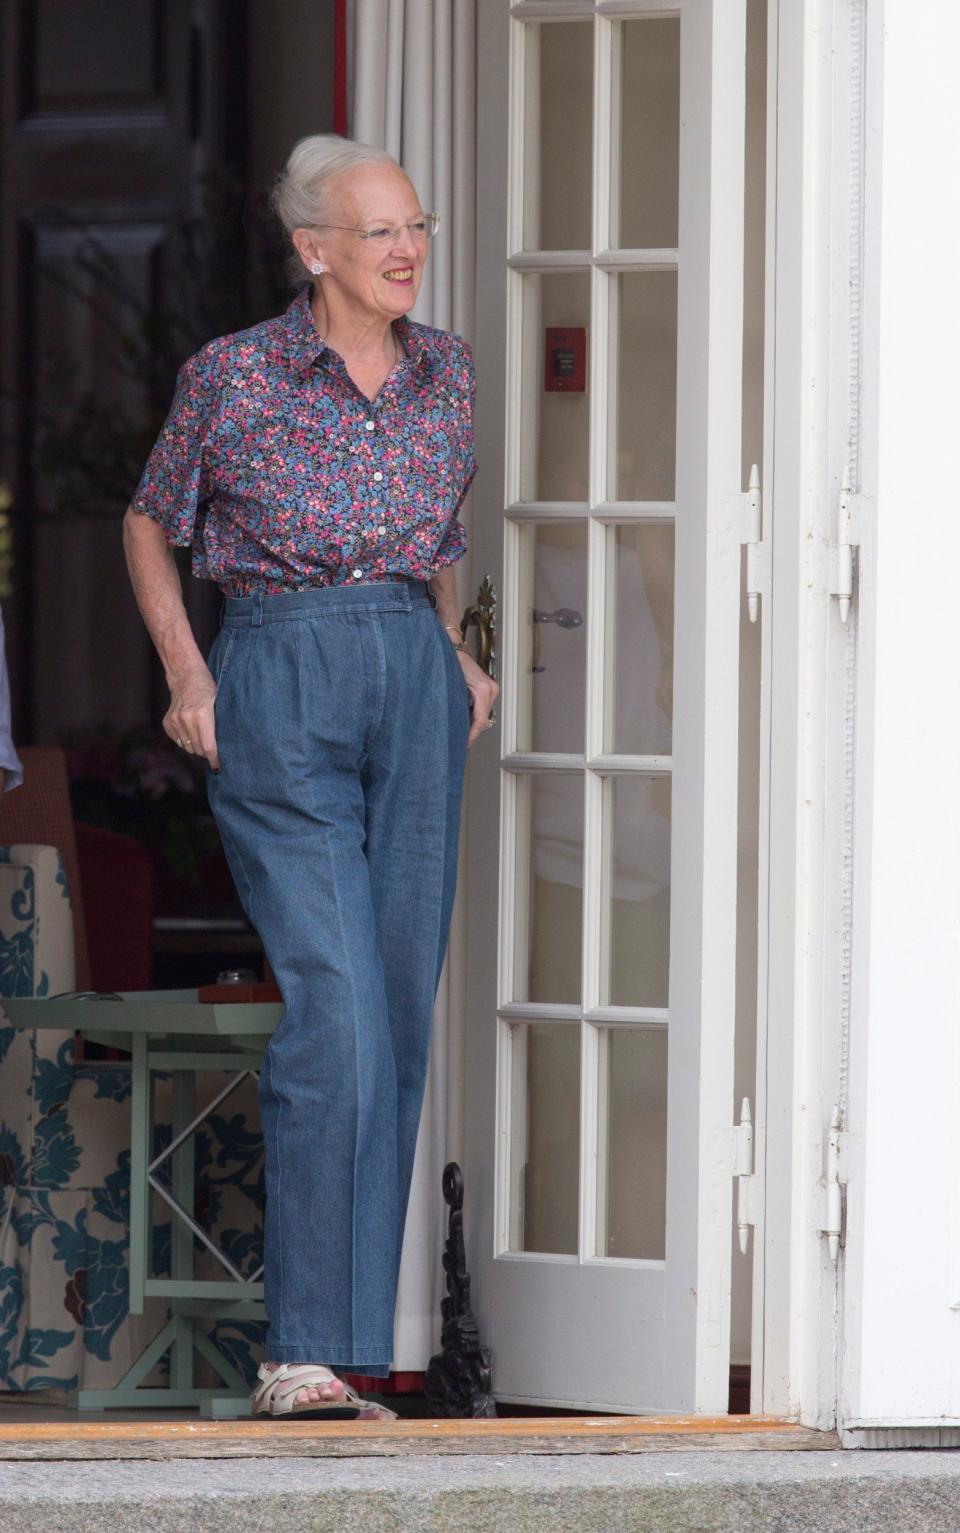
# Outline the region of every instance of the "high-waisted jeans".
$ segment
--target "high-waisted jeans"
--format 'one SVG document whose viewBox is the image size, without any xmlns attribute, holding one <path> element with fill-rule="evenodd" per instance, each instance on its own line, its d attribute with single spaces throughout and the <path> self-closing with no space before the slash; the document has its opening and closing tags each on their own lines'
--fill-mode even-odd
<svg viewBox="0 0 960 1533">
<path fill-rule="evenodd" d="M 389 581 L 228 600 L 208 661 L 218 687 L 215 710 L 220 772 L 207 772 L 210 801 L 241 903 L 260 936 L 285 1002 L 284 1014 L 266 1050 L 259 1087 L 266 1188 L 265 1247 L 266 1357 L 272 1361 L 324 1363 L 382 1378 L 390 1371 L 399 1262 L 430 1047 L 432 1011 L 447 944 L 456 879 L 458 840 L 470 713 L 465 677 L 425 581 Z"/>
</svg>

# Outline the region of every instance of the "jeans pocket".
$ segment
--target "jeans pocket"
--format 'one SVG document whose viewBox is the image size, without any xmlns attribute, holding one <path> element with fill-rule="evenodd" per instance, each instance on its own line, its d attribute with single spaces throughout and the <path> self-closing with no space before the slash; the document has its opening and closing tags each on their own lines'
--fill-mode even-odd
<svg viewBox="0 0 960 1533">
<path fill-rule="evenodd" d="M 457 686 L 470 714 L 472 712 L 473 700 L 459 656 L 459 652 L 455 650 L 444 630 L 443 641 L 449 651 L 449 661 L 457 675 Z"/>
<path fill-rule="evenodd" d="M 236 628 L 221 628 L 215 637 L 210 649 L 207 660 L 208 668 L 218 688 L 222 682 L 236 635 Z"/>
</svg>

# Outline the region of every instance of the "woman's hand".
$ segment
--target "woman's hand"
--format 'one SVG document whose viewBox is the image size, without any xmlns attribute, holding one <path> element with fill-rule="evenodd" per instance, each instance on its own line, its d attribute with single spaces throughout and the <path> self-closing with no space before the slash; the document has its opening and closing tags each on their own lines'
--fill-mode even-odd
<svg viewBox="0 0 960 1533">
<path fill-rule="evenodd" d="M 500 692 L 499 684 L 487 674 L 466 649 L 457 649 L 457 655 L 462 667 L 470 696 L 471 708 L 471 725 L 467 740 L 468 748 L 480 734 L 486 733 L 489 715 Z M 429 579 L 429 587 L 434 597 L 437 616 L 448 639 L 463 637 L 463 629 L 457 615 L 460 609 L 457 595 L 455 566 L 447 565 Z"/>
<path fill-rule="evenodd" d="M 179 747 L 205 757 L 214 772 L 219 770 L 214 724 L 215 683 L 194 638 L 183 602 L 179 575 L 171 547 L 161 526 L 145 514 L 128 509 L 123 520 L 123 547 L 137 603 L 158 652 L 171 693 L 171 704 L 163 720 L 164 731 Z"/>
<path fill-rule="evenodd" d="M 171 704 L 163 720 L 163 729 L 177 745 L 190 752 L 205 757 L 213 771 L 219 771 L 219 760 L 216 742 L 214 716 L 214 701 L 216 694 L 216 685 L 207 667 L 202 665 L 171 682 Z"/>
<path fill-rule="evenodd" d="M 487 721 L 500 690 L 499 684 L 483 670 L 477 662 L 467 651 L 456 652 L 465 676 L 472 703 L 471 714 L 471 725 L 467 741 L 468 749 L 479 735 L 486 733 L 488 726 Z"/>
</svg>

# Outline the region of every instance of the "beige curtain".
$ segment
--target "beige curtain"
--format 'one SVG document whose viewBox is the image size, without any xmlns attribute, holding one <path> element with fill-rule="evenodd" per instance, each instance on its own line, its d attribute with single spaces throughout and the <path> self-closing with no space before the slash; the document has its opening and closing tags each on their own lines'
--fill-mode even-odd
<svg viewBox="0 0 960 1533">
<path fill-rule="evenodd" d="M 474 331 L 475 239 L 475 0 L 352 0 L 350 11 L 350 137 L 388 150 L 411 176 L 424 209 L 440 212 L 440 229 L 432 245 L 413 319 L 462 334 L 472 344 Z M 435 1008 L 430 1068 L 419 1134 L 399 1282 L 394 1369 L 421 1371 L 440 1344 L 440 1302 L 445 1292 L 441 1262 L 447 1211 L 442 1201 L 441 1180 L 444 1163 L 462 1156 L 463 1053 L 466 844 L 462 834 L 457 895 L 447 956 Z M 456 567 L 461 601 L 464 606 L 472 588 L 469 550 Z M 460 513 L 469 536 L 471 514 L 469 494 Z"/>
<path fill-rule="evenodd" d="M 475 249 L 475 0 L 353 0 L 351 111 L 351 138 L 385 148 L 403 165 L 417 189 L 425 209 L 438 211 L 442 218 L 413 317 L 473 338 Z"/>
</svg>

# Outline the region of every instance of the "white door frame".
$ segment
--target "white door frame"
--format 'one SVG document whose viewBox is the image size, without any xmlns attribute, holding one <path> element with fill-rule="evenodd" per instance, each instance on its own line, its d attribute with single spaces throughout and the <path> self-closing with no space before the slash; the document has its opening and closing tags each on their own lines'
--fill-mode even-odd
<svg viewBox="0 0 960 1533">
<path fill-rule="evenodd" d="M 850 837 L 853 807 L 848 745 L 853 724 L 856 602 L 846 629 L 829 592 L 836 495 L 859 428 L 857 292 L 862 213 L 860 177 L 863 0 L 769 0 L 770 98 L 777 106 L 776 154 L 768 161 L 768 283 L 767 334 L 773 385 L 768 389 L 766 505 L 772 509 L 771 598 L 767 605 L 769 779 L 761 782 L 761 910 L 755 1211 L 752 1410 L 792 1417 L 824 1429 L 836 1421 L 838 1276 L 818 1231 L 823 1219 L 823 1142 L 833 1103 L 842 1092 L 849 990 Z M 478 273 L 501 268 L 508 218 L 505 203 L 478 226 Z M 505 377 L 505 336 L 482 329 L 477 339 L 478 364 L 487 377 Z M 486 982 L 491 950 L 474 923 L 466 961 L 466 990 Z M 483 390 L 478 397 L 478 429 L 487 441 L 503 440 L 502 400 Z M 507 124 L 493 102 L 478 101 L 478 132 L 506 146 Z M 491 1238 L 470 1206 L 470 1163 L 466 1163 L 468 1264 L 477 1240 Z M 474 517 L 498 514 L 499 486 L 477 486 Z M 500 808 L 492 791 L 473 822 L 495 832 Z M 493 66 L 507 70 L 506 50 Z M 493 1124 L 486 1152 L 493 1154 Z"/>
<path fill-rule="evenodd" d="M 956 871 L 959 842 L 960 722 L 955 703 L 956 602 L 951 588 L 960 559 L 960 527 L 950 486 L 956 473 L 956 355 L 960 332 L 960 301 L 954 264 L 960 204 L 953 168 L 960 129 L 958 102 L 946 85 L 960 40 L 960 16 L 940 8 L 906 9 L 882 0 L 869 6 L 866 121 L 864 473 L 872 538 L 862 578 L 857 737 L 856 863 L 850 1067 L 848 1226 L 844 1253 L 842 1379 L 838 1424 L 845 1446 L 939 1448 L 960 1446 L 960 1207 L 960 1135 L 958 1131 L 960 900 Z M 916 233 L 923 229 L 924 280 L 915 278 Z"/>
<path fill-rule="evenodd" d="M 760 1028 L 757 1165 L 765 1214 L 755 1249 L 752 1408 L 828 1429 L 836 1423 L 839 1273 L 820 1230 L 825 1221 L 825 1145 L 833 1104 L 845 1107 L 851 966 L 853 759 L 857 618 L 855 598 L 845 627 L 833 594 L 838 500 L 845 465 L 859 488 L 863 29 L 864 0 L 770 0 L 771 69 L 776 71 L 777 151 L 767 205 L 775 211 L 767 249 L 777 277 L 767 339 L 772 338 L 774 418 L 765 499 L 773 509 L 772 592 L 770 604 L 769 797 L 761 821 L 761 908 L 766 907 L 766 933 L 761 932 Z"/>
</svg>

